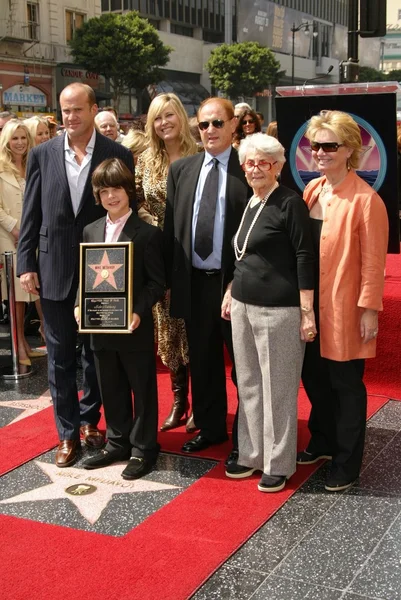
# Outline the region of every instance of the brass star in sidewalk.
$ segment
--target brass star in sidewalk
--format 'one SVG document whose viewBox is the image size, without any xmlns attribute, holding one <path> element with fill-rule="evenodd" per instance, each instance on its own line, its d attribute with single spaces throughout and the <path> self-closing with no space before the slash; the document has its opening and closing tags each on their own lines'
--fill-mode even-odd
<svg viewBox="0 0 401 600">
<path fill-rule="evenodd" d="M 7 425 L 9 425 L 16 422 L 21 420 L 53 405 L 51 399 L 49 391 L 38 398 L 34 399 L 29 398 L 29 399 L 13 401 L 0 401 L 0 407 L 14 408 L 22 410 L 20 414 Z"/>
<path fill-rule="evenodd" d="M 98 520 L 114 494 L 125 494 L 137 492 L 158 491 L 172 489 L 179 489 L 179 486 L 161 483 L 143 479 L 128 481 L 122 479 L 121 474 L 124 465 L 119 463 L 93 471 L 72 467 L 60 469 L 53 464 L 35 461 L 36 465 L 51 479 L 52 483 L 0 501 L 0 504 L 6 504 L 44 500 L 61 499 L 67 499 L 73 503 L 84 518 L 93 525 Z M 97 489 L 88 495 L 80 495 L 79 490 L 85 490 L 89 486 Z M 72 493 L 70 487 L 77 483 L 77 492 Z M 66 492 L 67 487 L 70 491 Z"/>
</svg>

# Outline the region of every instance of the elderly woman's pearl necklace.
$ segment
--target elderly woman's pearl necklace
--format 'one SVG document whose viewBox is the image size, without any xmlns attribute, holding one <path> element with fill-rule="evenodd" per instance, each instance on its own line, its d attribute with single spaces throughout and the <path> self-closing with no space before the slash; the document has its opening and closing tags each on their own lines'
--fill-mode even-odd
<svg viewBox="0 0 401 600">
<path fill-rule="evenodd" d="M 245 217 L 252 202 L 255 197 L 256 196 L 252 196 L 247 205 L 244 212 L 237 232 L 234 238 L 234 249 L 237 262 L 238 261 L 242 260 L 246 252 L 249 239 L 251 233 L 256 223 L 258 218 L 266 203 L 268 199 L 273 192 L 279 185 L 276 181 L 261 201 L 258 209 L 250 226 L 246 235 L 242 249 L 239 248 L 238 243 L 238 238 L 244 222 Z"/>
</svg>

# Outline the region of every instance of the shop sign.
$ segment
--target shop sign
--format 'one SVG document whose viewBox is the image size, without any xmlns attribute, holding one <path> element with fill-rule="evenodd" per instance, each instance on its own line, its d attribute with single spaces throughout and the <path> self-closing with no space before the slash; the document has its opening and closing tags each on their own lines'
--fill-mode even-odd
<svg viewBox="0 0 401 600">
<path fill-rule="evenodd" d="M 14 85 L 3 92 L 3 103 L 6 105 L 13 105 L 43 107 L 47 106 L 47 100 L 46 95 L 37 88 L 33 86 Z"/>
</svg>

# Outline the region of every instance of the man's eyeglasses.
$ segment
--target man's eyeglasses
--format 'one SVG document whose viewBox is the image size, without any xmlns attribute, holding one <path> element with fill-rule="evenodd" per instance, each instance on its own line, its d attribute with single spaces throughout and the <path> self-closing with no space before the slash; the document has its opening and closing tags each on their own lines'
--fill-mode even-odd
<svg viewBox="0 0 401 600">
<path fill-rule="evenodd" d="M 277 161 L 271 163 L 265 160 L 261 160 L 257 163 L 256 163 L 252 160 L 248 160 L 243 164 L 243 168 L 246 172 L 250 172 L 251 171 L 257 167 L 259 170 L 264 171 L 270 171 L 273 165 L 277 164 Z"/>
<path fill-rule="evenodd" d="M 245 120 L 241 123 L 244 125 L 254 124 L 255 123 L 255 119 L 251 119 L 247 120 L 245 122 Z"/>
<path fill-rule="evenodd" d="M 220 119 L 214 119 L 216 120 L 208 121 L 202 121 L 198 123 L 198 128 L 202 131 L 204 131 L 208 129 L 211 124 L 215 128 L 220 129 L 224 127 L 224 123 L 228 122 Z"/>
<path fill-rule="evenodd" d="M 344 146 L 344 144 L 339 144 L 335 142 L 325 142 L 321 143 L 314 141 L 311 142 L 311 147 L 312 151 L 319 151 L 320 147 L 324 152 L 331 153 L 337 152 L 339 147 Z"/>
</svg>

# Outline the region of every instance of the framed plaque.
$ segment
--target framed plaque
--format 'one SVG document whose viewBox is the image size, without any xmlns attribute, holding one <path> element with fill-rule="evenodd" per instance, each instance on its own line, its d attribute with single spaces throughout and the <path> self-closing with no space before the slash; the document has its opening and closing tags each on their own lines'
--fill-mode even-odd
<svg viewBox="0 0 401 600">
<path fill-rule="evenodd" d="M 131 333 L 129 328 L 132 318 L 133 296 L 133 242 L 100 243 L 80 243 L 80 271 L 79 304 L 80 315 L 79 332 L 86 333 Z"/>
</svg>

